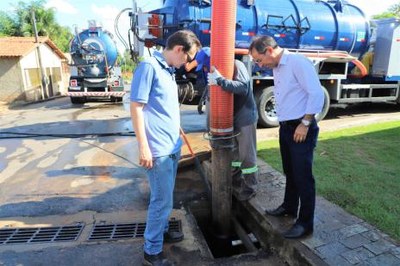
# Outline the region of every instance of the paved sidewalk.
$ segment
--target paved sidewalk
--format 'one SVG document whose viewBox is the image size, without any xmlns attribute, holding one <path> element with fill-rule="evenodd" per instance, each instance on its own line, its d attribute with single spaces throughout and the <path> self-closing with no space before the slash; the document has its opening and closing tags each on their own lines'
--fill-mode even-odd
<svg viewBox="0 0 400 266">
<path fill-rule="evenodd" d="M 245 207 L 259 220 L 265 230 L 269 233 L 267 238 L 276 252 L 291 265 L 339 265 L 343 266 L 350 265 L 400 265 L 400 245 L 388 236 L 364 221 L 348 213 L 341 208 L 320 197 L 317 198 L 315 217 L 315 225 L 313 235 L 301 240 L 289 240 L 282 237 L 281 233 L 290 228 L 294 221 L 289 218 L 279 218 L 265 215 L 263 211 L 279 206 L 283 199 L 285 183 L 285 179 L 283 175 L 275 170 L 264 162 L 259 159 L 260 173 L 259 191 L 256 197 L 245 203 Z"/>
</svg>

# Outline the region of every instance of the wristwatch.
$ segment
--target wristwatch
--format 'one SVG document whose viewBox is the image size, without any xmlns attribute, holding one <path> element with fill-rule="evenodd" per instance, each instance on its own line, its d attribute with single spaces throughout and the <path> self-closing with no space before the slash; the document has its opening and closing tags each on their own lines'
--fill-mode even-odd
<svg viewBox="0 0 400 266">
<path fill-rule="evenodd" d="M 302 119 L 301 122 L 304 126 L 309 127 L 311 123 L 311 121 L 304 119 Z"/>
</svg>

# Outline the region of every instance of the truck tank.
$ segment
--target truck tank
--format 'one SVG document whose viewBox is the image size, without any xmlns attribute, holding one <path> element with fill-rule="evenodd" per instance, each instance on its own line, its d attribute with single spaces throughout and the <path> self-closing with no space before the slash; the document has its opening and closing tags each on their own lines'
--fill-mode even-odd
<svg viewBox="0 0 400 266">
<path fill-rule="evenodd" d="M 327 114 L 330 106 L 369 102 L 395 102 L 400 104 L 400 91 L 398 55 L 399 32 L 398 21 L 380 21 L 377 27 L 372 30 L 369 20 L 358 7 L 343 0 L 237 0 L 237 10 L 235 36 L 235 48 L 245 48 L 236 50 L 238 57 L 247 65 L 253 81 L 253 89 L 259 116 L 258 124 L 265 127 L 273 127 L 278 125 L 273 91 L 274 87 L 272 73 L 254 65 L 246 54 L 253 36 L 264 35 L 273 36 L 281 47 L 297 51 L 310 58 L 318 73 L 325 97 L 323 111 L 315 116 L 318 121 Z M 148 29 L 148 34 L 139 41 L 144 41 L 146 46 L 150 47 L 155 44 L 163 45 L 168 36 L 180 29 L 190 29 L 196 33 L 204 46 L 210 46 L 211 12 L 212 0 L 165 0 L 162 7 L 145 13 L 150 16 L 147 25 L 140 26 L 136 18 L 139 14 L 134 8 L 131 28 L 138 38 L 137 29 Z M 176 80 L 178 85 L 179 95 L 184 103 L 195 103 L 199 97 L 199 113 L 202 113 L 202 106 L 207 95 L 205 71 L 188 70 L 188 74 L 185 68 L 181 71 L 177 71 Z"/>
<path fill-rule="evenodd" d="M 74 65 L 80 68 L 82 75 L 88 77 L 105 77 L 110 69 L 113 67 L 116 62 L 118 54 L 116 45 L 111 34 L 107 31 L 103 31 L 101 27 L 96 26 L 95 22 L 89 22 L 89 28 L 78 33 L 75 36 L 70 43 L 70 51 L 73 62 Z"/>
<path fill-rule="evenodd" d="M 121 101 L 125 93 L 123 81 L 121 73 L 121 68 L 116 64 L 118 55 L 116 43 L 114 42 L 112 34 L 98 26 L 94 20 L 90 20 L 88 29 L 76 33 L 70 43 L 70 50 L 72 61 L 70 68 L 70 78 L 67 95 L 70 96 L 72 104 L 83 104 L 90 99 L 109 99 L 116 102 Z"/>
<path fill-rule="evenodd" d="M 278 1 L 270 0 L 237 0 L 237 9 L 236 38 L 235 44 L 236 48 L 248 48 L 252 38 L 257 35 L 267 35 L 274 36 L 280 46 L 284 48 L 318 50 L 336 50 L 345 51 L 356 57 L 360 57 L 363 53 L 367 51 L 370 37 L 370 27 L 368 19 L 359 8 L 345 1 L 337 0 L 330 1 L 316 0 L 282 0 Z M 156 37 L 152 42 L 163 45 L 167 37 L 176 30 L 185 28 L 194 31 L 204 46 L 209 46 L 210 41 L 211 17 L 211 1 L 201 0 L 194 1 L 186 0 L 165 0 L 162 8 L 148 12 L 154 15 L 149 21 L 149 32 Z"/>
</svg>

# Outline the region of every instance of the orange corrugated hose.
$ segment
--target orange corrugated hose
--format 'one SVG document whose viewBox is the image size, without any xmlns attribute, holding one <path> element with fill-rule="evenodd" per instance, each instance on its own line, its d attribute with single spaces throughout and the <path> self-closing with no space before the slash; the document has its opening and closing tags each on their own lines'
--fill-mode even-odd
<svg viewBox="0 0 400 266">
<path fill-rule="evenodd" d="M 323 52 L 319 53 L 301 53 L 304 55 L 311 58 L 313 57 L 317 57 L 317 58 L 321 57 L 325 57 L 327 58 L 332 57 L 347 58 L 351 57 L 350 55 L 346 53 L 334 52 Z M 360 75 L 348 75 L 354 78 L 355 77 L 360 78 L 364 77 L 369 74 L 368 73 L 367 69 L 361 61 L 357 59 L 353 59 L 351 62 L 360 70 Z"/>
<path fill-rule="evenodd" d="M 211 37 L 211 41 L 210 45 L 211 49 L 211 65 L 216 67 L 223 76 L 232 80 L 234 68 L 235 38 L 236 11 L 237 5 L 236 0 L 219 0 L 212 2 Z M 210 91 L 210 131 L 212 135 L 229 135 L 233 133 L 233 94 L 222 90 L 219 86 L 211 86 Z"/>
<path fill-rule="evenodd" d="M 338 52 L 329 52 L 309 53 L 303 53 L 299 52 L 309 58 L 326 58 L 333 57 L 346 58 L 350 58 L 353 57 L 346 53 Z M 349 77 L 356 78 L 360 78 L 364 77 L 369 74 L 365 66 L 361 61 L 357 59 L 354 59 L 350 61 L 360 70 L 360 74 L 358 75 L 348 75 Z M 241 55 L 245 55 L 249 54 L 247 49 L 236 48 L 235 50 L 235 54 Z"/>
</svg>

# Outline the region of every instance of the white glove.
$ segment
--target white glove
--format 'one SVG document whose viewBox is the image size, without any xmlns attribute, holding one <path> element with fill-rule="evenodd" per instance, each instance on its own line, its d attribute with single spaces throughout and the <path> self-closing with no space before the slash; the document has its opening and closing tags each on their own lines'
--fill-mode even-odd
<svg viewBox="0 0 400 266">
<path fill-rule="evenodd" d="M 212 66 L 211 68 L 211 72 L 207 74 L 208 84 L 209 86 L 214 85 L 218 85 L 217 83 L 217 79 L 220 78 L 222 78 L 222 76 L 219 71 L 214 67 L 216 66 Z"/>
</svg>

